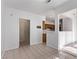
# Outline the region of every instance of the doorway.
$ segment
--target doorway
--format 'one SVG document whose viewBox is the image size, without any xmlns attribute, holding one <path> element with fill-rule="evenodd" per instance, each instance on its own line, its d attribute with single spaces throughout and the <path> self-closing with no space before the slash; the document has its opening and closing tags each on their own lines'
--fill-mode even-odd
<svg viewBox="0 0 79 59">
<path fill-rule="evenodd" d="M 20 47 L 28 45 L 30 45 L 30 20 L 25 19 L 21 19 L 20 18 L 19 23 L 20 34 L 19 47 Z"/>
</svg>

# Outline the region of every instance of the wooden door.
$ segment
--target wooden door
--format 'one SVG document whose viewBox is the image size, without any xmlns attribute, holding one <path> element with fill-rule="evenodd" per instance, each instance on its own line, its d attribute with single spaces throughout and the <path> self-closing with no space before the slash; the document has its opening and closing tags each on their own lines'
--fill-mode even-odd
<svg viewBox="0 0 79 59">
<path fill-rule="evenodd" d="M 25 19 L 20 19 L 20 43 L 21 45 L 25 45 L 30 44 L 30 21 Z"/>
<path fill-rule="evenodd" d="M 46 44 L 46 38 L 47 40 L 46 36 L 46 33 L 43 33 L 42 36 L 42 42 Z"/>
</svg>

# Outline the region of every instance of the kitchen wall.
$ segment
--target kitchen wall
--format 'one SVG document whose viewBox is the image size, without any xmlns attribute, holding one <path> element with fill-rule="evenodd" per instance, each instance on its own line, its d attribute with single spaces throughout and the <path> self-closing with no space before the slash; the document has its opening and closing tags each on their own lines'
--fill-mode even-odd
<svg viewBox="0 0 79 59">
<path fill-rule="evenodd" d="M 14 49 L 19 47 L 19 20 L 20 18 L 29 19 L 30 21 L 30 45 L 41 43 L 41 32 L 42 30 L 41 29 L 37 29 L 36 26 L 39 25 L 43 25 L 41 24 L 43 19 L 45 19 L 45 17 L 43 16 L 37 15 L 32 13 L 19 10 L 11 8 L 6 8 L 6 16 L 5 23 L 6 21 L 4 28 L 5 26 L 6 31 L 5 36 L 5 50 L 7 50 Z M 3 28 L 2 30 L 4 30 Z M 4 22 L 3 21 L 3 23 L 4 23 Z"/>
<path fill-rule="evenodd" d="M 74 41 L 78 40 L 76 39 L 77 33 L 76 34 L 77 28 L 77 12 L 76 14 L 77 10 L 76 9 L 72 9 L 74 10 L 71 10 L 67 12 L 66 12 L 62 14 L 72 19 L 72 29 L 73 37 L 73 41 Z"/>
<path fill-rule="evenodd" d="M 60 32 L 59 30 L 59 45 L 60 49 L 66 44 L 68 44 L 72 42 L 77 41 L 77 37 L 76 39 L 77 35 L 77 24 L 76 26 L 77 22 L 76 11 L 76 9 L 72 9 L 72 10 L 59 14 L 59 16 L 62 15 L 68 17 L 73 21 L 71 21 L 72 23 L 72 28 L 71 26 L 72 30 L 70 31 L 62 31 Z M 68 24 L 66 25 L 64 26 L 66 26 L 70 25 Z M 62 44 L 62 42 L 63 42 L 63 43 Z"/>
<path fill-rule="evenodd" d="M 47 33 L 47 46 L 50 47 L 55 48 L 53 49 L 58 49 L 58 33 L 54 31 L 46 31 Z"/>
<path fill-rule="evenodd" d="M 47 16 L 46 20 L 49 21 L 54 22 L 55 26 L 55 31 L 47 31 L 49 30 L 46 31 L 47 35 L 47 46 L 50 47 L 57 49 L 58 49 L 58 19 L 57 14 L 55 10 L 51 11 L 50 11 Z"/>
<path fill-rule="evenodd" d="M 63 20 L 63 31 L 72 31 L 72 19 L 68 17 L 64 17 Z"/>
</svg>

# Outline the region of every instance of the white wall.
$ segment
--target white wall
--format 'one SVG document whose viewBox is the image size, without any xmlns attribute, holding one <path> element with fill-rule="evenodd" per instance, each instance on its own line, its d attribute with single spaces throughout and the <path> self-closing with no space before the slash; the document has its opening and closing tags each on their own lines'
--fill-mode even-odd
<svg viewBox="0 0 79 59">
<path fill-rule="evenodd" d="M 76 41 L 77 40 L 76 37 L 77 25 L 76 26 L 77 22 L 76 11 L 77 13 L 76 9 L 74 9 L 67 12 L 61 14 L 68 17 L 71 19 L 72 19 L 72 31 L 73 35 L 72 38 L 73 36 L 73 41 Z"/>
<path fill-rule="evenodd" d="M 73 42 L 77 40 L 76 35 L 77 35 L 76 30 L 77 32 L 77 27 L 76 23 L 77 25 L 76 20 L 77 22 L 76 15 L 76 9 L 75 9 L 68 11 L 64 13 L 58 15 L 63 15 L 70 18 L 71 20 L 72 18 L 72 31 L 62 31 L 60 32 L 59 30 L 59 47 L 60 49 L 66 44 Z M 62 42 L 63 42 L 63 43 L 62 44 Z"/>
<path fill-rule="evenodd" d="M 52 20 L 55 21 L 55 31 L 46 31 L 47 35 L 47 46 L 50 47 L 57 49 L 58 49 L 58 19 L 56 11 L 52 11 L 54 12 L 48 13 L 47 18 L 46 20 L 49 21 L 53 22 L 52 21 Z"/>
<path fill-rule="evenodd" d="M 40 40 L 41 42 L 41 35 L 40 35 L 42 30 L 41 29 L 37 29 L 36 27 L 37 25 L 41 25 L 42 20 L 46 17 L 43 16 L 40 16 L 35 14 L 23 11 L 11 8 L 7 8 L 6 11 L 6 26 L 3 27 L 6 27 L 6 31 L 5 40 L 5 50 L 14 49 L 19 47 L 19 18 L 23 18 L 31 20 L 30 21 L 30 45 L 41 43 Z"/>
<path fill-rule="evenodd" d="M 6 32 L 6 28 L 5 24 L 6 26 L 5 18 L 6 8 L 5 1 L 3 0 L 1 2 L 1 59 L 3 57 L 5 50 L 4 51 L 5 45 L 5 40 L 6 38 L 5 37 Z"/>
<path fill-rule="evenodd" d="M 58 49 L 58 33 L 53 31 L 47 31 L 47 46 L 50 47 L 57 49 Z"/>
<path fill-rule="evenodd" d="M 72 19 L 68 17 L 65 17 L 63 20 L 63 31 L 72 31 Z"/>
<path fill-rule="evenodd" d="M 56 16 L 55 21 L 55 31 L 49 31 L 45 32 L 47 33 L 47 46 L 57 49 L 58 49 L 58 20 Z"/>
<path fill-rule="evenodd" d="M 70 43 L 73 42 L 73 36 L 72 38 L 73 34 L 71 31 L 62 31 L 64 32 L 59 32 L 58 35 L 58 39 L 59 41 L 58 46 L 59 44 L 59 49 L 62 49 L 64 46 L 65 45 Z"/>
</svg>

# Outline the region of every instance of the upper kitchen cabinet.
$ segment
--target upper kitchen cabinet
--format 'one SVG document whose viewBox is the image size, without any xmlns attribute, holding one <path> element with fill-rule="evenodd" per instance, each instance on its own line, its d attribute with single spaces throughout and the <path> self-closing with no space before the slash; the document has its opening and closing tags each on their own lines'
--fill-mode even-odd
<svg viewBox="0 0 79 59">
<path fill-rule="evenodd" d="M 43 30 L 54 31 L 55 31 L 55 24 L 51 22 L 47 21 L 43 21 Z"/>
</svg>

